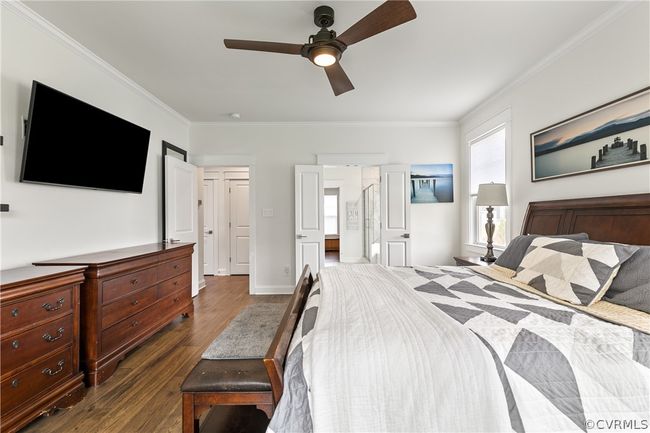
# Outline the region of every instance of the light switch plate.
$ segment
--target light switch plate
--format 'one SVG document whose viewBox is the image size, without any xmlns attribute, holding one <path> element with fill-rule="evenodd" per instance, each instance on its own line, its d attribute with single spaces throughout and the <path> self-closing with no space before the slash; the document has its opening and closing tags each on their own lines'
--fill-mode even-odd
<svg viewBox="0 0 650 433">
<path fill-rule="evenodd" d="M 265 217 L 272 217 L 274 216 L 274 212 L 273 208 L 264 208 L 262 211 L 262 216 Z"/>
</svg>

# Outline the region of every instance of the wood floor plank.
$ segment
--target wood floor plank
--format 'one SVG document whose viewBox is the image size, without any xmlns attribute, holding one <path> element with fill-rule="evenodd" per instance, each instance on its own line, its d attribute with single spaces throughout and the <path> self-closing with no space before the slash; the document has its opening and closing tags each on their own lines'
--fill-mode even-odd
<svg viewBox="0 0 650 433">
<path fill-rule="evenodd" d="M 194 316 L 185 320 L 180 317 L 157 333 L 144 344 L 132 352 L 119 365 L 115 373 L 103 384 L 94 388 L 89 388 L 83 400 L 72 408 L 61 410 L 48 417 L 42 417 L 25 428 L 22 432 L 88 432 L 92 433 L 115 432 L 172 432 L 177 433 L 181 431 L 181 400 L 180 385 L 185 377 L 200 358 L 202 353 L 236 315 L 247 305 L 260 302 L 288 302 L 290 296 L 252 296 L 248 294 L 248 277 L 242 276 L 226 277 L 206 277 L 207 285 L 194 300 Z"/>
</svg>

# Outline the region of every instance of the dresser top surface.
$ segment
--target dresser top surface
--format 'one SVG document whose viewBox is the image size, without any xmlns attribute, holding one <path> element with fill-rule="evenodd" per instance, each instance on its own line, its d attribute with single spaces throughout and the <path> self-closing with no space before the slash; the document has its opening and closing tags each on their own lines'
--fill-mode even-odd
<svg viewBox="0 0 650 433">
<path fill-rule="evenodd" d="M 84 266 L 72 266 L 42 267 L 30 265 L 23 267 L 4 270 L 0 271 L 0 289 L 7 289 L 17 285 L 44 280 L 64 275 L 77 273 L 82 274 L 85 268 Z"/>
<path fill-rule="evenodd" d="M 190 247 L 195 243 L 177 243 L 171 244 L 157 243 L 104 251 L 68 257 L 44 261 L 37 262 L 36 265 L 102 265 L 143 256 L 158 254 L 167 251 Z"/>
</svg>

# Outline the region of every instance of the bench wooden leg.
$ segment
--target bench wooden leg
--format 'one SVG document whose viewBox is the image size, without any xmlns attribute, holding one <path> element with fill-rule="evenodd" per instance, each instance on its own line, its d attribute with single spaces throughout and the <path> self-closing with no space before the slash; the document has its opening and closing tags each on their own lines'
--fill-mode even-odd
<svg viewBox="0 0 650 433">
<path fill-rule="evenodd" d="M 194 393 L 183 393 L 182 398 L 182 429 L 183 433 L 199 433 L 199 419 L 195 416 L 194 397 Z"/>
<path fill-rule="evenodd" d="M 271 419 L 272 416 L 274 411 L 273 405 L 267 404 L 258 404 L 257 403 L 256 408 L 262 411 L 266 414 L 268 419 Z"/>
</svg>

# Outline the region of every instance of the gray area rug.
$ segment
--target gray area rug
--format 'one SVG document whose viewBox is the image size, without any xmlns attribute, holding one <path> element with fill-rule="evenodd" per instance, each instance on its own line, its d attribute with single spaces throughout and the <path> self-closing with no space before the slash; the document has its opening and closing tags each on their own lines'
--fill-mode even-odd
<svg viewBox="0 0 650 433">
<path fill-rule="evenodd" d="M 225 329 L 210 345 L 202 355 L 202 359 L 240 359 L 263 358 L 271 343 L 287 307 L 287 303 L 261 303 L 250 305 L 243 309 L 229 324 Z"/>
</svg>

